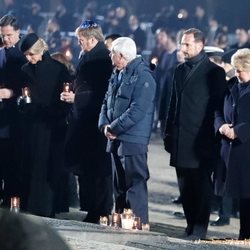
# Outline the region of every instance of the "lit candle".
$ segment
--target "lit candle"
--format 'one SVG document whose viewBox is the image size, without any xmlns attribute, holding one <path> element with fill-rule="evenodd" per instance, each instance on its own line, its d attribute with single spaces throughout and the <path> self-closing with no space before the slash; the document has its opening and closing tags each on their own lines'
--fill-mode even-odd
<svg viewBox="0 0 250 250">
<path fill-rule="evenodd" d="M 151 225 L 142 223 L 141 226 L 142 230 L 145 231 L 150 231 L 150 226 Z"/>
<path fill-rule="evenodd" d="M 155 65 L 157 65 L 158 61 L 158 58 L 156 57 L 154 57 L 151 59 L 151 63 Z"/>
<path fill-rule="evenodd" d="M 20 198 L 18 197 L 11 197 L 11 204 L 10 211 L 15 212 L 16 212 L 16 213 L 20 211 Z"/>
<path fill-rule="evenodd" d="M 22 90 L 22 95 L 26 103 L 31 103 L 30 91 L 28 87 L 24 87 Z"/>
<path fill-rule="evenodd" d="M 132 215 L 133 214 L 133 210 L 129 208 L 124 208 L 124 209 L 123 213 L 126 214 Z"/>
<path fill-rule="evenodd" d="M 130 214 L 122 214 L 122 220 L 121 218 L 122 222 L 122 228 L 127 229 L 132 229 L 133 227 L 134 220 L 134 216 Z"/>
<path fill-rule="evenodd" d="M 28 87 L 24 87 L 23 90 L 23 96 L 26 97 L 30 96 L 29 90 Z"/>
<path fill-rule="evenodd" d="M 133 229 L 137 230 L 141 229 L 140 217 L 135 217 L 134 220 L 133 225 Z"/>
<path fill-rule="evenodd" d="M 66 92 L 70 92 L 70 85 L 67 81 L 66 83 L 64 83 L 63 91 Z"/>
<path fill-rule="evenodd" d="M 106 216 L 100 216 L 99 224 L 102 225 L 107 226 L 108 224 L 108 217 Z"/>
<path fill-rule="evenodd" d="M 115 227 L 120 227 L 121 222 L 121 218 L 120 214 L 116 213 L 113 213 L 112 216 L 112 224 L 111 225 Z"/>
<path fill-rule="evenodd" d="M 70 50 L 71 49 L 67 49 L 65 53 L 65 55 L 68 61 L 70 61 L 72 58 L 72 54 Z"/>
</svg>

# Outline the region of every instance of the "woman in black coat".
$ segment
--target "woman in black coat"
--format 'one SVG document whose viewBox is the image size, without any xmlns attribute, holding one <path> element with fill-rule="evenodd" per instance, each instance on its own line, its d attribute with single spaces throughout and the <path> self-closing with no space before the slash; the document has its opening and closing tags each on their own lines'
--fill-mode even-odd
<svg viewBox="0 0 250 250">
<path fill-rule="evenodd" d="M 224 106 L 224 116 L 216 120 L 216 127 L 222 136 L 222 144 L 221 153 L 227 167 L 227 172 L 225 186 L 225 194 L 233 198 L 238 198 L 240 202 L 239 213 L 240 211 L 240 226 L 239 239 L 250 239 L 250 153 L 250 114 L 249 110 L 250 102 L 250 49 L 239 49 L 232 57 L 232 64 L 235 69 L 235 74 L 238 79 L 231 89 L 227 96 L 225 97 Z"/>
<path fill-rule="evenodd" d="M 31 98 L 31 103 L 25 103 L 26 98 L 20 98 L 20 106 L 23 116 L 23 141 L 22 156 L 23 182 L 25 195 L 21 201 L 25 210 L 33 214 L 43 216 L 53 216 L 56 212 L 67 211 L 67 206 L 64 205 L 66 197 L 64 188 L 67 188 L 67 174 L 63 169 L 63 148 L 66 129 L 65 119 L 68 105 L 60 101 L 60 94 L 63 88 L 63 84 L 70 79 L 69 73 L 64 65 L 51 58 L 48 49 L 47 44 L 35 34 L 32 33 L 25 36 L 21 42 L 20 48 L 28 60 L 28 63 L 21 68 L 26 74 L 28 78 L 27 85 L 29 93 L 24 93 Z M 65 197 L 61 197 L 64 193 Z"/>
<path fill-rule="evenodd" d="M 66 144 L 65 159 L 67 165 L 75 175 L 78 175 L 79 187 L 80 206 L 81 210 L 89 212 L 84 221 L 98 224 L 100 215 L 101 216 L 110 214 L 113 206 L 112 176 L 111 161 L 110 156 L 106 151 L 106 138 L 98 129 L 98 120 L 101 107 L 108 85 L 108 81 L 111 75 L 113 69 L 111 60 L 109 56 L 110 51 L 106 47 L 104 43 L 104 38 L 100 26 L 91 21 L 85 21 L 76 29 L 76 34 L 82 53 L 76 72 L 76 79 L 73 85 L 73 91 L 61 93 L 61 100 L 72 104 L 72 115 L 69 121 L 69 128 L 67 132 Z"/>
</svg>

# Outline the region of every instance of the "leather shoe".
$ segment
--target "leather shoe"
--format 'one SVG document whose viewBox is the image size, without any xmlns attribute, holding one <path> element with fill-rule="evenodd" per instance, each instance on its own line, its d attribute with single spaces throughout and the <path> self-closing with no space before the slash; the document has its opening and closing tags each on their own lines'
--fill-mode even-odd
<svg viewBox="0 0 250 250">
<path fill-rule="evenodd" d="M 229 225 L 230 224 L 230 220 L 228 219 L 223 218 L 219 217 L 216 219 L 216 220 L 211 222 L 210 225 L 213 226 L 220 226 Z"/>
<path fill-rule="evenodd" d="M 179 212 L 175 211 L 174 213 L 173 211 L 173 215 L 179 218 L 184 219 L 185 217 L 185 216 L 183 212 Z"/>
<path fill-rule="evenodd" d="M 172 203 L 177 204 L 181 204 L 182 203 L 181 196 L 177 197 L 173 199 L 172 198 Z"/>
<path fill-rule="evenodd" d="M 100 216 L 96 214 L 88 213 L 87 215 L 83 220 L 83 222 L 86 222 L 95 224 L 99 224 L 99 220 Z"/>
</svg>

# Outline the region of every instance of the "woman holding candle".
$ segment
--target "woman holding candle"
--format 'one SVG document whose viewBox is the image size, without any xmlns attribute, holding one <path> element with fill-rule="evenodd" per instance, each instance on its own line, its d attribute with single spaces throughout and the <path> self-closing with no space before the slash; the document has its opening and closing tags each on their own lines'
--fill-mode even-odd
<svg viewBox="0 0 250 250">
<path fill-rule="evenodd" d="M 224 115 L 217 117 L 215 125 L 217 130 L 222 138 L 222 144 L 221 153 L 227 168 L 227 172 L 225 186 L 225 195 L 230 197 L 239 199 L 240 224 L 239 239 L 241 240 L 250 238 L 250 157 L 250 114 L 249 110 L 250 102 L 250 49 L 240 49 L 233 55 L 231 60 L 232 64 L 235 69 L 235 74 L 238 80 L 234 84 L 225 98 L 224 105 Z"/>
<path fill-rule="evenodd" d="M 65 66 L 50 57 L 47 44 L 35 34 L 31 33 L 22 38 L 20 49 L 24 54 L 29 62 L 22 67 L 28 78 L 27 85 L 29 91 L 29 95 L 31 99 L 31 103 L 25 106 L 23 112 L 23 118 L 24 124 L 23 129 L 22 168 L 24 180 L 23 184 L 25 189 L 26 196 L 21 198 L 21 203 L 25 205 L 27 211 L 33 214 L 44 216 L 54 216 L 55 212 L 67 211 L 67 207 L 61 196 L 66 193 L 67 184 L 67 174 L 63 167 L 63 148 L 66 129 L 65 117 L 68 111 L 68 105 L 60 101 L 60 94 L 63 88 L 64 82 L 69 82 L 70 76 Z"/>
</svg>

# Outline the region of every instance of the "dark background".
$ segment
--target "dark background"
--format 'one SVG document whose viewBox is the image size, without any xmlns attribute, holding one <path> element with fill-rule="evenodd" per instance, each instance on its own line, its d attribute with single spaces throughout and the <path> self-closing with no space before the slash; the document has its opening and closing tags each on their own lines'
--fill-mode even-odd
<svg viewBox="0 0 250 250">
<path fill-rule="evenodd" d="M 173 5 L 176 11 L 181 8 L 186 8 L 189 12 L 191 16 L 194 11 L 195 6 L 198 5 L 205 7 L 208 16 L 212 16 L 216 18 L 221 24 L 226 25 L 232 30 L 238 27 L 243 26 L 246 28 L 250 28 L 250 0 L 182 0 L 96 0 L 100 10 L 104 9 L 110 4 L 121 5 L 119 4 L 125 5 L 128 9 L 130 13 L 147 16 L 148 19 L 153 18 L 154 15 L 165 6 L 169 5 Z M 65 4 L 70 11 L 75 12 L 82 13 L 83 9 L 90 0 L 36 0 L 42 5 L 42 11 L 47 12 L 54 11 L 61 1 Z M 0 9 L 5 1 L 14 1 L 18 4 L 25 4 L 29 5 L 35 1 L 29 0 L 0 0 Z"/>
</svg>

